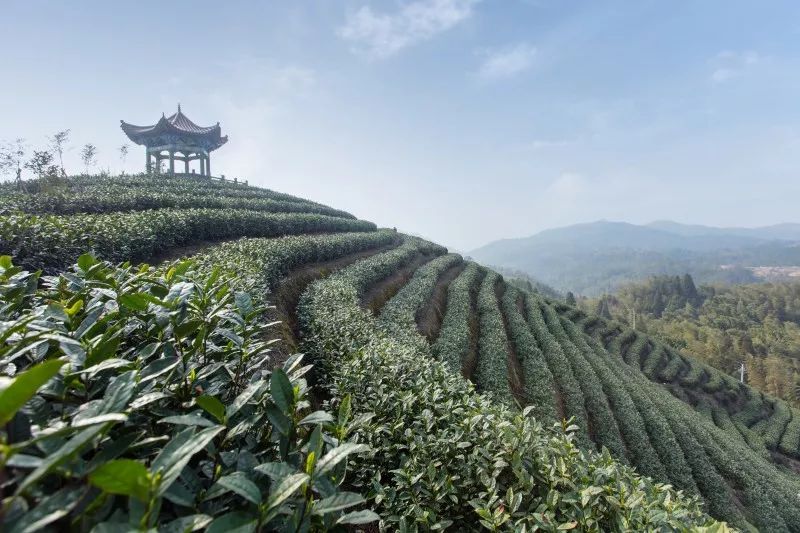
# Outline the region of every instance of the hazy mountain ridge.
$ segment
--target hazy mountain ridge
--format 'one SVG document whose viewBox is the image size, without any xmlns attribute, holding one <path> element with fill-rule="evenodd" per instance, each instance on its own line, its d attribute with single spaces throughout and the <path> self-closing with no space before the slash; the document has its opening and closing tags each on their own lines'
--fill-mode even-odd
<svg viewBox="0 0 800 533">
<path fill-rule="evenodd" d="M 680 274 L 688 272 L 702 283 L 758 281 L 757 276 L 747 267 L 768 266 L 794 266 L 800 264 L 800 224 L 781 224 L 758 228 L 722 228 L 682 224 L 670 221 L 658 221 L 643 226 L 622 222 L 598 221 L 542 231 L 530 237 L 498 240 L 470 252 L 471 256 L 484 263 L 521 270 L 559 290 L 570 290 L 591 295 L 612 289 L 620 284 L 658 274 Z"/>
</svg>

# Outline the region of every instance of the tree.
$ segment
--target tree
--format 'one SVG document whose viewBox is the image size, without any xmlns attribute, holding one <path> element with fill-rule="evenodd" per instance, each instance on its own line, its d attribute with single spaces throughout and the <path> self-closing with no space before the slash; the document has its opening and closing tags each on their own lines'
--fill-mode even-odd
<svg viewBox="0 0 800 533">
<path fill-rule="evenodd" d="M 565 300 L 567 305 L 574 306 L 578 305 L 577 304 L 576 299 L 574 295 L 571 291 L 568 291 L 566 295 L 566 299 Z"/>
<path fill-rule="evenodd" d="M 611 315 L 607 297 L 603 296 L 598 302 L 596 307 L 595 314 L 603 318 L 608 319 L 612 319 L 612 315 Z"/>
<path fill-rule="evenodd" d="M 48 150 L 34 150 L 31 157 L 23 166 L 28 169 L 40 179 L 46 176 L 49 172 L 58 169 L 53 164 L 54 158 L 53 153 Z"/>
<path fill-rule="evenodd" d="M 66 174 L 63 162 L 63 153 L 67 144 L 69 139 L 70 129 L 66 129 L 57 132 L 49 138 L 52 153 L 58 156 L 59 167 L 61 176 L 66 178 Z"/>
<path fill-rule="evenodd" d="M 686 273 L 683 277 L 681 281 L 681 287 L 683 295 L 689 303 L 693 306 L 699 305 L 699 295 L 696 287 L 694 283 L 693 279 L 690 274 Z"/>
<path fill-rule="evenodd" d="M 82 149 L 80 155 L 85 167 L 86 173 L 88 175 L 90 167 L 94 166 L 96 163 L 97 148 L 91 143 L 87 143 Z"/>
<path fill-rule="evenodd" d="M 22 182 L 21 176 L 25 154 L 25 150 L 24 139 L 18 138 L 12 142 L 3 144 L 0 148 L 0 174 L 4 174 L 12 172 L 15 174 L 15 181 L 20 187 Z"/>
<path fill-rule="evenodd" d="M 124 168 L 127 157 L 129 150 L 129 146 L 126 144 L 124 144 L 119 147 L 120 159 L 123 167 L 122 174 L 124 174 L 125 173 Z"/>
</svg>

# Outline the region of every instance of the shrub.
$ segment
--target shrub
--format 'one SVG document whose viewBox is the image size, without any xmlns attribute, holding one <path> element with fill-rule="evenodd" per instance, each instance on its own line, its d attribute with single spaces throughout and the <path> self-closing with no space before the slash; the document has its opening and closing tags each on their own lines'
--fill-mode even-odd
<svg viewBox="0 0 800 533">
<path fill-rule="evenodd" d="M 73 262 L 84 250 L 90 250 L 102 259 L 114 262 L 148 259 L 158 253 L 196 241 L 227 239 L 245 236 L 254 237 L 275 237 L 289 234 L 358 231 L 375 231 L 375 225 L 365 221 L 314 214 L 298 213 L 268 213 L 235 209 L 163 209 L 129 213 L 85 214 L 66 216 L 34 216 L 23 214 L 0 216 L 0 252 L 14 256 L 22 267 L 55 271 Z"/>
<path fill-rule="evenodd" d="M 582 335 L 574 324 L 562 318 L 561 322 L 564 330 L 569 336 L 571 340 L 587 354 L 586 360 L 592 367 L 602 384 L 603 390 L 612 408 L 625 443 L 631 463 L 641 472 L 656 479 L 669 479 L 658 455 L 652 446 L 645 424 L 631 396 L 628 392 L 628 386 L 621 380 L 608 368 L 608 364 L 614 364 L 600 346 L 594 342 L 590 345 L 587 337 Z"/>
<path fill-rule="evenodd" d="M 481 284 L 477 299 L 477 306 L 479 326 L 478 349 L 478 357 L 473 380 L 479 390 L 491 392 L 498 401 L 513 404 L 514 400 L 509 383 L 509 377 L 513 370 L 508 367 L 509 352 L 503 319 L 499 308 L 497 296 L 495 291 L 497 284 L 502 282 L 500 275 L 490 271 L 484 278 Z"/>
<path fill-rule="evenodd" d="M 313 284 L 304 295 L 299 308 L 307 349 L 317 357 L 332 357 L 332 392 L 336 398 L 350 393 L 357 413 L 370 419 L 355 432 L 373 451 L 360 459 L 357 470 L 361 486 L 367 487 L 388 529 L 435 529 L 450 526 L 459 531 L 487 528 L 496 530 L 569 528 L 613 530 L 682 528 L 712 523 L 699 511 L 695 500 L 635 474 L 633 470 L 613 461 L 609 455 L 581 452 L 571 434 L 546 430 L 529 416 L 494 404 L 476 393 L 468 383 L 428 353 L 427 344 L 408 339 L 420 336 L 414 331 L 388 331 L 359 306 L 360 288 L 350 281 L 350 269 Z"/>
<path fill-rule="evenodd" d="M 527 399 L 532 412 L 538 419 L 545 421 L 558 419 L 555 403 L 556 386 L 553 377 L 548 368 L 544 356 L 538 348 L 536 342 L 516 304 L 517 291 L 506 290 L 502 300 L 503 312 L 507 318 L 508 326 L 509 341 L 513 343 L 522 368 Z"/>
<path fill-rule="evenodd" d="M 590 365 L 586 360 L 589 352 L 582 352 L 570 340 L 563 330 L 559 318 L 550 305 L 540 305 L 548 328 L 561 347 L 562 351 L 569 361 L 573 372 L 581 387 L 586 407 L 587 413 L 591 420 L 593 439 L 597 445 L 607 447 L 612 454 L 622 460 L 626 460 L 626 451 L 620 435 L 616 420 L 612 412 L 600 381 Z"/>
<path fill-rule="evenodd" d="M 472 302 L 476 294 L 483 271 L 480 266 L 475 263 L 470 262 L 457 278 L 448 286 L 447 308 L 439 334 L 431 349 L 432 353 L 455 373 L 461 373 L 473 340 L 470 325 L 474 311 Z"/>
<path fill-rule="evenodd" d="M 361 495 L 340 490 L 346 474 L 345 457 L 366 451 L 365 446 L 345 441 L 352 428 L 348 400 L 343 401 L 338 418 L 310 408 L 301 356 L 291 357 L 282 368 L 272 369 L 262 310 L 246 292 L 238 291 L 235 279 L 216 270 L 199 272 L 188 262 L 174 264 L 164 271 L 126 266 L 116 268 L 84 254 L 72 271 L 41 280 L 13 266 L 8 257 L 0 258 L 0 366 L 7 375 L 0 387 L 0 424 L 8 424 L 0 433 L 0 463 L 5 473 L 4 528 L 9 531 L 31 531 L 46 527 L 107 531 L 126 529 L 209 530 L 304 529 L 375 520 L 375 515 L 366 510 L 343 515 L 343 510 L 363 504 Z"/>
<path fill-rule="evenodd" d="M 418 312 L 431 297 L 435 286 L 439 278 L 446 270 L 462 261 L 461 255 L 456 254 L 448 254 L 436 258 L 419 268 L 409 282 L 399 290 L 395 296 L 390 299 L 382 309 L 380 319 L 385 324 L 403 328 L 416 327 L 416 316 Z"/>
<path fill-rule="evenodd" d="M 593 444 L 589 438 L 588 422 L 582 390 L 573 372 L 570 364 L 557 341 L 548 329 L 537 301 L 533 296 L 528 296 L 526 306 L 528 317 L 528 323 L 541 351 L 545 357 L 548 367 L 558 386 L 558 393 L 564 406 L 566 416 L 572 419 L 574 424 L 579 428 L 578 435 L 581 445 L 593 448 Z"/>
</svg>

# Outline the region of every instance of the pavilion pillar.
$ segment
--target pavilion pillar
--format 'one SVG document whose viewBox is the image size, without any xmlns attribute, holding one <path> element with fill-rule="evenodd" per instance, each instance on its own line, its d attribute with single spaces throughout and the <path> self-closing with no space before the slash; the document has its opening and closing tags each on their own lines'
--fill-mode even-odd
<svg viewBox="0 0 800 533">
<path fill-rule="evenodd" d="M 205 168 L 204 159 L 201 154 L 199 158 L 198 158 L 200 165 L 200 174 L 201 176 L 205 176 Z"/>
<path fill-rule="evenodd" d="M 174 156 L 174 151 L 170 149 L 169 154 L 169 166 L 170 164 L 169 170 L 170 174 L 174 174 L 175 173 L 174 164 L 175 161 Z"/>
<path fill-rule="evenodd" d="M 206 171 L 208 176 L 211 176 L 210 159 L 210 153 L 206 155 Z"/>
<path fill-rule="evenodd" d="M 145 170 L 146 168 L 146 173 L 149 174 L 151 173 L 151 154 L 149 150 L 150 149 L 146 149 L 146 163 Z"/>
<path fill-rule="evenodd" d="M 189 174 L 189 157 L 187 153 L 184 153 L 184 172 L 185 174 Z"/>
</svg>

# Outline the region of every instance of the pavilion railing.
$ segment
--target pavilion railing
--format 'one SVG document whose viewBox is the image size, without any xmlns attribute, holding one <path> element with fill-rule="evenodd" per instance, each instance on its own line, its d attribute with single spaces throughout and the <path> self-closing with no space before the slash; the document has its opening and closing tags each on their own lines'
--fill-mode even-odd
<svg viewBox="0 0 800 533">
<path fill-rule="evenodd" d="M 236 178 L 231 179 L 227 178 L 223 175 L 219 176 L 205 176 L 200 174 L 194 173 L 182 173 L 177 172 L 173 173 L 165 173 L 164 175 L 172 176 L 182 178 L 191 178 L 201 180 L 205 180 L 214 181 L 237 184 L 245 186 L 249 185 L 248 184 L 248 180 L 239 180 Z"/>
</svg>

